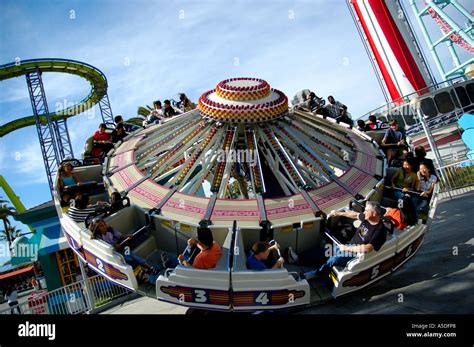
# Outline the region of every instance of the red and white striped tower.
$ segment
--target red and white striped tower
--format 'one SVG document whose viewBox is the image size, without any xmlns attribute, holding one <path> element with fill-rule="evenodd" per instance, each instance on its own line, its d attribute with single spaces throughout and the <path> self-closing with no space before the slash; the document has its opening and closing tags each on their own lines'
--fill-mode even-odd
<svg viewBox="0 0 474 347">
<path fill-rule="evenodd" d="M 394 101 L 404 96 L 416 92 L 435 83 L 426 64 L 404 12 L 398 0 L 347 0 L 350 9 L 372 62 L 385 95 L 387 102 Z"/>
</svg>

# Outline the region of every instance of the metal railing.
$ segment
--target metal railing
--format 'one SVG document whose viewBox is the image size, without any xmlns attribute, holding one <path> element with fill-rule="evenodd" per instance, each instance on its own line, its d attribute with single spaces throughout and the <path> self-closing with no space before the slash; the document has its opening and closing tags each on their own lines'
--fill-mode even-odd
<svg viewBox="0 0 474 347">
<path fill-rule="evenodd" d="M 451 79 L 431 85 L 410 94 L 403 96 L 398 99 L 392 101 L 382 105 L 376 108 L 357 118 L 360 119 L 367 120 L 370 115 L 373 114 L 385 115 L 391 112 L 396 109 L 398 109 L 404 105 L 408 105 L 414 98 L 418 98 L 435 92 L 445 88 L 452 87 L 450 88 L 456 87 L 458 82 L 464 81 L 464 78 L 456 77 Z"/>
<path fill-rule="evenodd" d="M 474 190 L 474 159 L 468 159 L 462 161 L 439 167 L 437 170 L 444 170 L 444 178 L 440 177 L 440 192 L 442 197 L 450 196 L 449 197 L 460 195 Z"/>
<path fill-rule="evenodd" d="M 48 292 L 46 291 L 32 294 L 27 301 L 11 307 L 6 308 L 0 311 L 0 314 L 31 314 L 35 315 L 44 314 L 82 314 L 98 308 L 132 292 L 123 287 L 119 286 L 99 275 L 88 278 Z"/>
</svg>

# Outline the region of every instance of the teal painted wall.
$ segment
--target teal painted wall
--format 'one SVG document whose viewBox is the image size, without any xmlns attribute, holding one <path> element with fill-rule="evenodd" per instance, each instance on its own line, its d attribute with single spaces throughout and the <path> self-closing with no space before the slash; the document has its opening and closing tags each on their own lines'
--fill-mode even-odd
<svg viewBox="0 0 474 347">
<path fill-rule="evenodd" d="M 59 288 L 62 286 L 56 258 L 55 253 L 52 253 L 41 256 L 39 256 L 39 260 L 43 269 L 47 285 L 49 291 Z"/>
</svg>

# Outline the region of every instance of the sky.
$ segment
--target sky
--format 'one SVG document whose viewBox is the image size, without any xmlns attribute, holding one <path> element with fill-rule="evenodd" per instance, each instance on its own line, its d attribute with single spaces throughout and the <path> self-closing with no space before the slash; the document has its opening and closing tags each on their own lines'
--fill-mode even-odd
<svg viewBox="0 0 474 347">
<path fill-rule="evenodd" d="M 177 99 L 177 93 L 184 92 L 195 102 L 204 91 L 211 89 L 221 80 L 232 77 L 246 76 L 264 78 L 274 88 L 280 89 L 291 99 L 296 92 L 307 88 L 326 98 L 330 94 L 348 106 L 354 119 L 384 103 L 384 98 L 347 6 L 345 0 L 261 0 L 220 1 L 214 0 L 156 0 L 102 1 L 1 0 L 0 5 L 0 64 L 12 63 L 15 59 L 52 58 L 67 58 L 89 63 L 102 71 L 108 79 L 108 93 L 114 115 L 121 114 L 125 119 L 136 116 L 137 106 L 151 105 L 153 100 Z M 51 199 L 35 126 L 19 130 L 0 138 L 0 171 L 28 209 Z M 89 83 L 80 77 L 56 73 L 44 73 L 43 80 L 50 111 L 81 101 L 89 92 Z M 0 124 L 32 114 L 24 76 L 0 82 Z M 68 119 L 68 125 L 75 157 L 80 158 L 85 139 L 93 133 L 101 121 L 100 113 L 96 106 L 91 112 Z M 20 229 L 27 230 L 26 226 L 17 224 Z"/>
</svg>

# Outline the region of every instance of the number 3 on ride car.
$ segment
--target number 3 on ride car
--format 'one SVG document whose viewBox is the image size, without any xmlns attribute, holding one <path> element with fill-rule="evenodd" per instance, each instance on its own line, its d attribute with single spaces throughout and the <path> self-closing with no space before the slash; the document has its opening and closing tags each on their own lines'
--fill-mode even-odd
<svg viewBox="0 0 474 347">
<path fill-rule="evenodd" d="M 195 302 L 207 302 L 206 291 L 202 290 L 194 290 L 195 296 Z"/>
</svg>

